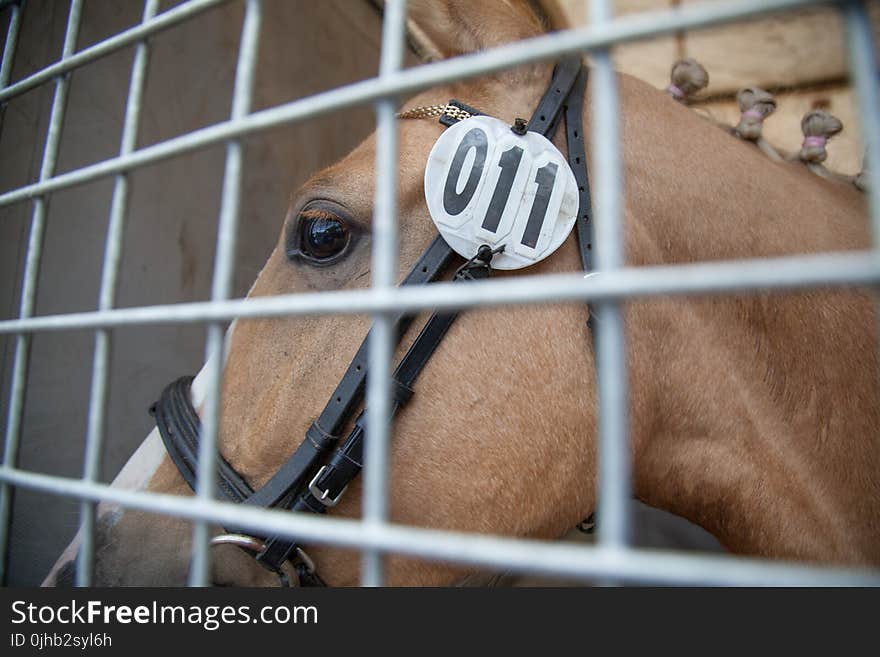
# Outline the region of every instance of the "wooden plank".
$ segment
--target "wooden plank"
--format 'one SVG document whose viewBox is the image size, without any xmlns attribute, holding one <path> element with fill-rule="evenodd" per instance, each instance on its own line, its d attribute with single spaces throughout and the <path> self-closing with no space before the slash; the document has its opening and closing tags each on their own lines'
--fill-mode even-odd
<svg viewBox="0 0 880 657">
<path fill-rule="evenodd" d="M 680 57 L 675 37 L 664 37 L 625 45 L 615 48 L 613 52 L 615 67 L 619 70 L 644 80 L 657 87 L 665 87 L 669 82 L 670 69 L 675 60 Z M 623 15 L 648 11 L 654 11 L 672 6 L 672 0 L 614 0 L 613 9 L 615 15 Z M 576 26 L 587 24 L 589 18 L 587 4 L 584 0 L 554 0 L 567 17 L 569 24 Z"/>
<path fill-rule="evenodd" d="M 691 32 L 683 36 L 680 49 L 674 36 L 626 45 L 615 49 L 614 53 L 617 69 L 642 79 L 659 88 L 668 84 L 671 65 L 680 56 L 694 57 L 705 66 L 711 76 L 707 94 L 734 93 L 743 86 L 796 87 L 822 81 L 846 78 L 848 72 L 844 36 L 838 12 L 832 8 L 796 11 L 722 27 Z M 669 8 L 673 0 L 618 0 L 613 4 L 617 15 Z M 588 19 L 583 0 L 557 0 L 573 25 L 582 24 Z M 880 42 L 880 3 L 876 0 L 869 4 L 876 41 Z M 681 4 L 716 1 L 712 0 L 681 0 Z"/>
<path fill-rule="evenodd" d="M 711 83 L 707 92 L 716 94 L 736 90 L 745 86 L 773 86 L 786 85 L 797 86 L 821 80 L 840 78 L 846 75 L 847 59 L 841 19 L 836 11 L 822 9 L 788 13 L 743 23 L 689 33 L 685 38 L 685 48 L 687 55 L 700 61 L 709 72 Z"/>
</svg>

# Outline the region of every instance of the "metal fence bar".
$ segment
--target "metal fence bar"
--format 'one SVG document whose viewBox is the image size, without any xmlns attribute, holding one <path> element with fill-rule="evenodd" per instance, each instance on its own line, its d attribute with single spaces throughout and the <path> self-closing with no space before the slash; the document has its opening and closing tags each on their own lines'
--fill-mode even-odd
<svg viewBox="0 0 880 657">
<path fill-rule="evenodd" d="M 0 90 L 6 87 L 9 81 L 17 43 L 21 19 L 21 5 L 15 3 L 11 8 L 7 34 L 0 65 Z M 8 553 L 10 510 L 13 494 L 13 490 L 5 485 L 0 485 L 0 585 L 5 584 Z M 10 446 L 9 438 L 7 434 L 4 449 L 4 463 L 13 463 L 17 461 L 17 445 Z M 0 106 L 0 118 L 5 110 L 5 106 Z M 20 340 L 25 336 L 19 336 L 16 340 Z"/>
<path fill-rule="evenodd" d="M 617 301 L 606 301 L 594 305 L 594 323 L 599 406 L 598 427 L 598 479 L 597 522 L 598 538 L 601 545 L 608 548 L 622 548 L 628 543 L 630 531 L 629 500 L 631 496 L 626 367 L 626 360 L 622 309 Z M 622 169 L 619 140 L 617 85 L 610 50 L 595 51 L 593 58 L 591 88 L 592 124 L 591 136 L 595 207 L 594 212 L 594 241 L 597 271 L 601 273 L 614 271 L 624 265 L 624 248 L 622 200 Z M 609 0 L 591 0 L 591 20 L 599 29 L 612 19 Z"/>
<path fill-rule="evenodd" d="M 55 78 L 110 54 L 120 49 L 143 40 L 147 37 L 178 24 L 228 0 L 190 0 L 175 8 L 162 13 L 148 23 L 131 28 L 81 51 L 68 58 L 63 58 L 57 62 L 44 68 L 30 76 L 0 91 L 0 102 L 6 101 Z"/>
<path fill-rule="evenodd" d="M 136 307 L 104 311 L 75 313 L 0 321 L 0 334 L 232 320 L 238 318 L 256 318 L 327 314 L 350 315 L 393 311 L 420 312 L 424 310 L 463 310 L 469 308 L 554 302 L 597 302 L 619 299 L 642 299 L 660 295 L 690 296 L 712 294 L 738 294 L 760 291 L 781 292 L 812 288 L 876 286 L 880 283 L 880 266 L 873 252 L 859 252 L 753 259 L 708 263 L 621 268 L 585 279 L 577 274 L 526 276 L 469 283 L 467 294 L 463 296 L 459 286 L 449 283 L 435 283 L 422 289 L 354 290 L 281 295 L 215 302 L 211 301 Z"/>
<path fill-rule="evenodd" d="M 446 83 L 475 77 L 534 61 L 551 59 L 569 53 L 607 48 L 619 43 L 691 29 L 706 27 L 792 8 L 828 4 L 830 0 L 734 0 L 684 6 L 676 11 L 646 12 L 616 19 L 600 30 L 593 26 L 555 33 L 502 46 L 485 51 L 405 70 L 382 78 L 374 78 L 250 114 L 246 118 L 219 123 L 137 151 L 128 156 L 113 158 L 57 176 L 50 180 L 31 184 L 0 195 L 0 207 L 32 198 L 36 195 L 76 185 L 138 167 L 218 143 L 330 112 L 396 95 L 403 95 Z"/>
<path fill-rule="evenodd" d="M 227 141 L 227 158 L 211 302 L 110 310 L 112 301 L 95 312 L 32 318 L 45 212 L 44 198 L 35 200 L 20 318 L 0 322 L 0 333 L 18 333 L 13 378 L 10 418 L 17 413 L 15 442 L 8 440 L 0 477 L 0 550 L 8 550 L 8 519 L 12 485 L 80 498 L 86 507 L 102 500 L 195 521 L 191 584 L 201 585 L 209 582 L 208 523 L 219 523 L 316 542 L 359 548 L 364 551 L 364 585 L 383 583 L 382 555 L 387 552 L 515 571 L 638 582 L 690 584 L 880 584 L 880 571 L 812 567 L 747 559 L 641 551 L 626 548 L 629 483 L 626 386 L 621 300 L 664 294 L 738 293 L 760 289 L 776 291 L 839 285 L 878 285 L 880 273 L 876 252 L 803 256 L 675 266 L 623 268 L 620 157 L 617 144 L 615 80 L 606 49 L 615 43 L 823 2 L 803 0 L 744 0 L 701 5 L 609 21 L 607 0 L 594 0 L 598 21 L 592 26 L 407 71 L 399 71 L 404 1 L 387 2 L 379 78 L 248 115 L 259 25 L 259 0 L 247 0 L 230 121 L 53 178 L 54 161 L 44 177 L 50 140 L 57 140 L 63 120 L 63 101 L 56 105 L 64 78 L 58 80 L 40 182 L 0 195 L 0 206 L 140 166 L 221 141 Z M 589 300 L 599 304 L 598 359 L 600 394 L 600 546 L 590 547 L 403 527 L 387 523 L 387 485 L 391 355 L 389 312 L 463 308 L 510 304 Z M 598 50 L 593 73 L 593 156 L 596 193 L 598 274 L 587 280 L 569 274 L 470 284 L 467 295 L 451 284 L 436 284 L 425 290 L 396 290 L 396 142 L 393 116 L 395 95 L 578 50 Z M 373 313 L 379 336 L 371 338 L 367 462 L 363 521 L 315 517 L 219 503 L 212 498 L 223 347 L 222 322 L 237 317 Z M 21 471 L 15 467 L 27 366 L 27 348 L 19 364 L 19 347 L 34 331 L 98 328 L 100 335 L 116 325 L 208 321 L 208 397 L 199 462 L 199 484 L 196 499 L 112 489 L 87 476 L 74 480 Z M 371 289 L 230 301 L 241 179 L 241 136 L 370 100 L 377 100 L 377 169 L 372 285 Z M 863 5 L 846 0 L 844 10 L 850 35 L 852 65 L 864 120 L 877 132 L 877 82 Z M 877 138 L 870 152 L 874 225 L 880 226 L 877 210 Z M 129 30 L 70 58 L 98 49 L 133 31 Z M 80 0 L 72 0 L 68 31 L 76 8 L 77 22 Z M 101 414 L 105 410 L 98 394 L 91 402 Z M 25 298 L 31 285 L 30 308 L 25 313 Z M 219 0 L 188 5 L 215 5 Z"/>
<path fill-rule="evenodd" d="M 368 526 L 381 525 L 388 519 L 388 445 L 391 435 L 391 372 L 395 333 L 392 317 L 390 313 L 375 313 L 373 317 L 369 346 L 366 408 L 368 409 L 365 454 L 363 501 L 363 520 Z M 375 202 L 371 229 L 372 249 L 372 289 L 378 293 L 392 290 L 396 284 L 398 264 L 397 187 L 398 153 L 396 108 L 398 99 L 389 96 L 377 102 Z M 385 2 L 380 61 L 379 80 L 400 70 L 403 59 L 406 7 L 405 0 L 389 0 Z M 366 550 L 362 558 L 362 583 L 366 586 L 381 586 L 384 581 L 384 558 L 380 551 Z"/>
<path fill-rule="evenodd" d="M 866 146 L 866 162 L 868 174 L 868 193 L 872 223 L 874 248 L 880 252 L 880 94 L 878 90 L 880 74 L 873 36 L 866 3 L 859 0 L 855 0 L 843 5 L 842 11 L 847 33 L 851 74 L 857 97 L 862 136 Z"/>
<path fill-rule="evenodd" d="M 16 340 L 12 371 L 3 463 L 8 466 L 14 466 L 17 462 L 29 362 L 31 335 L 19 334 Z M 26 318 L 32 316 L 35 306 L 47 211 L 47 198 L 37 197 L 34 203 L 22 285 L 19 317 Z M 57 159 L 69 85 L 69 77 L 61 76 L 56 81 L 40 172 L 40 180 L 46 180 L 53 175 Z M 5 582 L 13 491 L 7 485 L 0 485 L 0 582 Z M 81 18 L 82 0 L 71 0 L 62 52 L 62 59 L 71 56 L 74 51 Z"/>
<path fill-rule="evenodd" d="M 587 545 L 452 532 L 390 524 L 379 526 L 332 516 L 322 517 L 179 496 L 118 489 L 101 484 L 16 470 L 0 466 L 0 482 L 61 495 L 107 502 L 134 509 L 193 520 L 202 520 L 261 533 L 277 534 L 315 543 L 362 549 L 366 548 L 481 567 L 564 577 L 595 578 L 611 577 L 621 581 L 662 584 L 749 586 L 880 586 L 880 571 L 861 568 L 820 567 L 796 563 L 694 553 L 684 554 L 669 551 L 601 548 Z"/>
<path fill-rule="evenodd" d="M 105 432 L 107 393 L 112 344 L 112 337 L 108 328 L 96 331 L 89 404 L 83 475 L 84 481 L 96 481 L 100 473 L 101 455 Z M 122 173 L 115 178 L 108 225 L 98 306 L 99 311 L 111 309 L 115 304 L 117 285 L 129 192 L 128 174 Z M 131 152 L 135 149 L 149 50 L 145 40 L 137 44 L 134 55 L 125 112 L 120 150 L 121 156 Z M 80 533 L 81 541 L 77 557 L 76 584 L 81 587 L 91 586 L 94 562 L 95 503 L 84 501 L 81 505 Z M 158 11 L 159 0 L 146 0 L 142 17 L 142 22 L 148 22 Z"/>
<path fill-rule="evenodd" d="M 0 93 L 7 88 L 10 78 L 12 65 L 16 48 L 21 19 L 21 6 L 18 4 L 11 5 L 9 22 L 7 32 L 6 40 L 0 65 Z"/>
<path fill-rule="evenodd" d="M 217 451 L 216 445 L 219 428 L 221 387 L 224 362 L 224 325 L 219 322 L 209 323 L 206 340 L 205 395 L 199 446 L 196 497 L 203 501 L 212 500 L 215 490 Z M 239 219 L 243 155 L 241 140 L 235 139 L 227 143 L 225 167 L 217 240 L 211 298 L 213 302 L 227 300 L 232 293 Z M 262 0 L 247 0 L 243 22 L 231 112 L 232 120 L 247 116 L 251 106 L 259 41 L 262 6 Z M 197 520 L 193 528 L 192 563 L 189 576 L 189 586 L 210 586 L 210 521 Z"/>
</svg>

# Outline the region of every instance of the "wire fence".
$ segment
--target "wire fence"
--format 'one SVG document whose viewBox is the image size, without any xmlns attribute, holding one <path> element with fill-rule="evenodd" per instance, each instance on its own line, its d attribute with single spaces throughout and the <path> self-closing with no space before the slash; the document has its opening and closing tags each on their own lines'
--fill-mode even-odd
<svg viewBox="0 0 880 657">
<path fill-rule="evenodd" d="M 880 108 L 876 57 L 865 3 L 798 0 L 742 0 L 686 5 L 673 10 L 612 18 L 609 0 L 591 0 L 591 25 L 405 70 L 401 67 L 405 33 L 405 2 L 390 0 L 385 5 L 379 76 L 257 112 L 250 111 L 261 23 L 261 0 L 246 0 L 230 119 L 141 149 L 135 143 L 147 67 L 147 38 L 228 0 L 191 0 L 159 14 L 157 0 L 146 0 L 141 23 L 81 51 L 75 51 L 83 0 L 71 0 L 60 60 L 13 84 L 9 79 L 23 10 L 20 1 L 3 4 L 9 25 L 0 70 L 0 104 L 41 85 L 54 84 L 54 97 L 38 181 L 0 194 L 0 207 L 29 202 L 32 210 L 18 318 L 0 321 L 0 332 L 15 338 L 3 463 L 0 467 L 0 563 L 7 563 L 12 487 L 24 487 L 81 500 L 80 529 L 84 538 L 79 555 L 77 585 L 93 583 L 95 504 L 102 501 L 191 520 L 194 527 L 191 585 L 208 585 L 210 568 L 209 531 L 212 524 L 233 525 L 265 535 L 280 534 L 305 541 L 351 547 L 363 551 L 362 583 L 380 586 L 384 581 L 384 556 L 390 552 L 511 571 L 627 582 L 686 584 L 880 584 L 880 571 L 817 567 L 741 558 L 639 550 L 630 545 L 629 501 L 631 494 L 624 330 L 619 304 L 627 298 L 880 284 Z M 610 47 L 634 40 L 820 4 L 838 5 L 846 26 L 853 84 L 858 94 L 863 134 L 866 140 L 874 250 L 867 251 L 674 266 L 629 268 L 623 262 L 621 159 L 618 139 L 616 82 L 611 66 Z M 591 300 L 604 318 L 598 323 L 599 461 L 599 532 L 596 546 L 571 545 L 405 527 L 388 522 L 388 451 L 394 312 Z M 441 283 L 417 290 L 394 287 L 397 264 L 397 140 L 394 113 L 399 95 L 573 52 L 592 54 L 592 151 L 598 276 L 586 280 L 580 275 L 532 276 L 455 286 Z M 372 315 L 367 403 L 370 408 L 365 470 L 363 518 L 359 521 L 237 506 L 212 499 L 225 322 L 234 318 L 357 313 Z M 368 289 L 247 299 L 230 299 L 241 201 L 242 140 L 255 133 L 367 102 L 375 104 L 377 119 L 376 191 L 372 235 L 372 286 Z M 107 400 L 108 331 L 118 326 L 198 322 L 207 325 L 206 393 L 196 495 L 190 498 L 121 490 L 97 482 Z M 208 302 L 113 309 L 127 206 L 128 172 L 217 143 L 225 144 L 226 154 L 212 290 Z M 18 461 L 30 342 L 35 333 L 93 329 L 95 344 L 88 418 L 85 469 L 81 480 L 20 470 Z M 98 307 L 94 312 L 33 316 L 49 194 L 101 178 L 114 179 Z M 117 156 L 56 176 L 55 166 L 71 72 L 131 44 L 135 46 L 121 145 Z"/>
</svg>

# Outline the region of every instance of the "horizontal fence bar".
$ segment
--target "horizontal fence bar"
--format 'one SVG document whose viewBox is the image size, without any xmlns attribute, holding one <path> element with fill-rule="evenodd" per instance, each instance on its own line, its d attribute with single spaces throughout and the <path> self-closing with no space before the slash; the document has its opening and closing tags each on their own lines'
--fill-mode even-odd
<svg viewBox="0 0 880 657">
<path fill-rule="evenodd" d="M 600 548 L 587 545 L 471 534 L 309 515 L 274 509 L 264 509 L 215 501 L 203 501 L 196 498 L 118 489 L 106 485 L 0 467 L 0 482 L 79 499 L 109 502 L 123 507 L 172 516 L 194 521 L 205 520 L 223 526 L 234 526 L 261 534 L 277 534 L 313 543 L 385 551 L 479 567 L 563 577 L 606 578 L 636 583 L 695 585 L 796 586 L 880 586 L 880 570 L 817 566 L 737 557 L 653 550 Z"/>
<path fill-rule="evenodd" d="M 510 68 L 521 64 L 555 58 L 568 53 L 606 48 L 619 43 L 691 29 L 705 27 L 794 8 L 829 4 L 829 0 L 736 0 L 736 1 L 687 5 L 674 11 L 667 10 L 634 14 L 606 23 L 600 28 L 590 26 L 546 35 L 498 47 L 475 54 L 458 57 L 373 78 L 250 114 L 244 118 L 225 121 L 139 150 L 131 154 L 102 161 L 55 177 L 49 180 L 24 186 L 0 195 L 0 207 L 107 176 L 140 167 L 237 137 L 248 135 L 329 112 L 385 98 L 400 96 L 438 85 Z"/>
<path fill-rule="evenodd" d="M 142 23 L 50 65 L 0 91 L 0 102 L 4 102 L 68 72 L 111 54 L 127 46 L 143 40 L 147 37 L 174 26 L 229 0 L 190 0 L 185 3 L 160 14 L 148 22 Z"/>
<path fill-rule="evenodd" d="M 518 304 L 595 301 L 644 298 L 666 295 L 732 294 L 755 291 L 778 292 L 820 287 L 873 286 L 880 284 L 880 259 L 870 251 L 703 263 L 625 268 L 590 275 L 572 274 L 509 277 L 469 283 L 466 293 L 455 283 L 439 283 L 413 288 L 407 286 L 388 290 L 362 289 L 150 306 L 57 315 L 0 321 L 0 334 L 23 333 L 125 326 L 221 321 L 237 319 L 329 314 L 348 315 L 395 311 L 416 312 L 429 309 L 449 310 Z"/>
</svg>

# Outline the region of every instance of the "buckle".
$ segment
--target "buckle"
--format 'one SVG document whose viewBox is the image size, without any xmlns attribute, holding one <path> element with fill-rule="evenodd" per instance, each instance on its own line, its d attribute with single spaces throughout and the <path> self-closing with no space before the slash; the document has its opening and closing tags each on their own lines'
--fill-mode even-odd
<svg viewBox="0 0 880 657">
<path fill-rule="evenodd" d="M 327 469 L 327 465 L 323 465 L 318 471 L 309 484 L 308 489 L 317 500 L 326 507 L 330 508 L 336 506 L 347 489 L 347 485 L 343 488 L 335 498 L 329 499 L 330 489 L 322 490 L 317 486 L 318 479 L 324 474 Z"/>
</svg>

